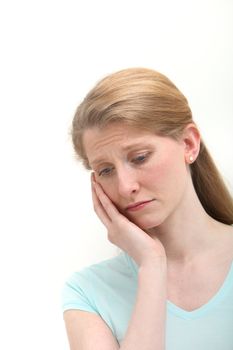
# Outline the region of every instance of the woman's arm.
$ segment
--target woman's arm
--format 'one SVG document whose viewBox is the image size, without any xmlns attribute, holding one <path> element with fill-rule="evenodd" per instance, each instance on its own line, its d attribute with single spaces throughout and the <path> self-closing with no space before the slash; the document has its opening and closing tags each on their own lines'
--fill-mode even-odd
<svg viewBox="0 0 233 350">
<path fill-rule="evenodd" d="M 119 350 L 119 345 L 113 334 L 111 330 L 102 318 L 97 314 L 80 310 L 68 310 L 64 312 L 64 319 L 68 338 L 70 346 L 70 350 Z"/>
<path fill-rule="evenodd" d="M 166 313 L 166 301 L 167 291 L 166 287 L 167 283 L 166 260 L 162 258 L 158 258 L 153 261 L 153 259 L 145 265 L 142 264 L 139 268 L 138 273 L 138 288 L 136 301 L 126 335 L 121 345 L 120 349 L 125 350 L 165 350 L 165 335 Z"/>
<path fill-rule="evenodd" d="M 165 344 L 166 303 L 167 295 L 167 273 L 166 256 L 164 248 L 160 241 L 155 236 L 153 239 L 145 232 L 121 214 L 106 195 L 99 184 L 93 181 L 93 200 L 95 211 L 108 230 L 108 237 L 111 242 L 125 251 L 135 260 L 138 265 L 138 288 L 136 301 L 131 319 L 124 339 L 120 349 L 125 350 L 165 350 Z"/>
<path fill-rule="evenodd" d="M 78 310 L 69 310 L 64 312 L 64 319 L 71 350 L 153 350 L 165 350 L 165 316 L 166 312 L 165 308 L 166 298 L 166 262 L 161 259 L 141 266 L 139 269 L 138 280 L 138 288 L 136 300 L 127 331 L 124 339 L 120 347 L 110 329 L 100 316 L 89 312 Z"/>
<path fill-rule="evenodd" d="M 71 350 L 115 350 L 119 349 L 124 350 L 165 350 L 166 301 L 167 275 L 166 256 L 164 248 L 159 240 L 151 237 L 121 214 L 106 195 L 99 184 L 92 181 L 92 191 L 94 208 L 98 216 L 108 230 L 108 239 L 114 244 L 126 252 L 134 259 L 138 266 L 138 288 L 135 303 L 130 321 L 124 338 L 120 347 L 110 329 L 101 317 L 95 314 L 79 310 L 69 310 L 64 313 L 64 317 Z"/>
</svg>

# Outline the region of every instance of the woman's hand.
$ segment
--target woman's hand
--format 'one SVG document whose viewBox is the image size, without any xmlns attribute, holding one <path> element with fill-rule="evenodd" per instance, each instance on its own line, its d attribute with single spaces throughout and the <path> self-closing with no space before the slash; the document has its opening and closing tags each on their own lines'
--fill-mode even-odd
<svg viewBox="0 0 233 350">
<path fill-rule="evenodd" d="M 165 250 L 161 242 L 155 237 L 152 238 L 145 232 L 119 212 L 112 202 L 104 192 L 100 185 L 94 180 L 94 174 L 92 174 L 92 194 L 94 209 L 99 218 L 106 227 L 108 231 L 108 237 L 109 241 L 120 248 L 131 256 L 139 266 L 140 266 L 154 259 L 161 258 L 166 258 Z"/>
</svg>

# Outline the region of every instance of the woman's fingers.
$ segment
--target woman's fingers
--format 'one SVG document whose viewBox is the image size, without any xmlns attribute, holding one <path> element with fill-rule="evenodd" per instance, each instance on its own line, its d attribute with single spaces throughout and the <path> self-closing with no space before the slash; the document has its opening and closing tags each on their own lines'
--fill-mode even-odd
<svg viewBox="0 0 233 350">
<path fill-rule="evenodd" d="M 92 189 L 92 197 L 94 209 L 97 215 L 103 224 L 107 227 L 108 227 L 111 222 L 110 218 L 107 215 L 100 201 L 97 196 L 94 184 L 93 185 L 93 181 L 91 185 Z"/>
<path fill-rule="evenodd" d="M 94 182 L 95 190 L 99 200 L 107 215 L 111 221 L 113 221 L 118 217 L 121 215 L 115 206 L 109 198 L 104 192 L 101 187 L 98 183 Z"/>
<path fill-rule="evenodd" d="M 165 255 L 163 246 L 159 240 L 153 240 L 149 235 L 119 212 L 108 196 L 104 192 L 101 186 L 96 182 L 95 182 L 92 175 L 92 191 L 94 207 L 97 214 L 100 219 L 107 229 L 108 231 L 108 240 L 112 243 L 129 254 L 136 262 L 139 265 L 148 260 L 148 257 L 153 256 L 161 256 Z"/>
</svg>

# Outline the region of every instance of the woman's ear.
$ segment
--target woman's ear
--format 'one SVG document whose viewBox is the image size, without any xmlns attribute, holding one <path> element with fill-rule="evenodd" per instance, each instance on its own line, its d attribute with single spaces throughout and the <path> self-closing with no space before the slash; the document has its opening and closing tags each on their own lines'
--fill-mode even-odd
<svg viewBox="0 0 233 350">
<path fill-rule="evenodd" d="M 186 163 L 190 164 L 194 162 L 198 156 L 200 148 L 200 146 L 201 138 L 200 133 L 197 127 L 194 123 L 189 123 L 185 128 L 183 132 L 182 140 L 184 145 L 184 155 Z"/>
</svg>

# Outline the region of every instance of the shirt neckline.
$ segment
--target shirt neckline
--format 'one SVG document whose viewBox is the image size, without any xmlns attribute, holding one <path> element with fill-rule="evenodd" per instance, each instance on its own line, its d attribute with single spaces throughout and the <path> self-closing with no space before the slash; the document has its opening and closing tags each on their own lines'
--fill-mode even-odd
<svg viewBox="0 0 233 350">
<path fill-rule="evenodd" d="M 190 311 L 188 311 L 176 305 L 169 300 L 167 300 L 167 311 L 172 313 L 181 318 L 190 319 L 192 319 L 200 317 L 207 312 L 211 311 L 215 305 L 216 305 L 226 296 L 233 285 L 233 260 L 232 262 L 229 269 L 224 281 L 219 289 L 211 299 L 207 302 L 198 308 L 194 310 Z M 125 252 L 126 259 L 131 270 L 136 277 L 137 277 L 138 271 L 138 267 L 135 261 L 126 253 Z"/>
</svg>

